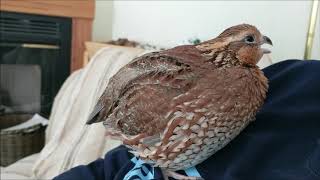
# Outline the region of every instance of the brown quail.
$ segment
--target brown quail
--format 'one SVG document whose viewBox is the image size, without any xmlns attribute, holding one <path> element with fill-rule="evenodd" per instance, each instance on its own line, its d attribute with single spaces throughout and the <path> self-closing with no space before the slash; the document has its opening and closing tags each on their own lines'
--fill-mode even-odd
<svg viewBox="0 0 320 180">
<path fill-rule="evenodd" d="M 273 44 L 267 36 L 263 36 L 256 27 L 246 24 L 241 24 L 227 29 L 214 39 L 195 45 L 185 45 L 158 52 L 149 53 L 135 59 L 116 73 L 110 80 L 107 87 L 98 102 L 87 122 L 89 124 L 103 121 L 107 134 L 114 138 L 122 140 L 123 144 L 130 148 L 132 153 L 156 167 L 161 167 L 165 175 L 180 179 L 195 179 L 195 177 L 187 177 L 173 172 L 194 166 L 205 160 L 227 144 L 245 128 L 253 119 L 264 101 L 268 87 L 268 82 L 262 71 L 256 65 L 263 55 L 271 51 L 261 48 L 262 43 Z"/>
</svg>

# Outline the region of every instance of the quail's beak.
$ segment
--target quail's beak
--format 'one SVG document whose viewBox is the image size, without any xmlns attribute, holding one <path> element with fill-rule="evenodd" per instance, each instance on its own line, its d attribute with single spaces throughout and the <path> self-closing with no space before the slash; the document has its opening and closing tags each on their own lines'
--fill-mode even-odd
<svg viewBox="0 0 320 180">
<path fill-rule="evenodd" d="M 273 44 L 270 38 L 266 36 L 263 36 L 263 39 L 261 44 L 268 44 L 272 46 Z M 272 52 L 268 49 L 262 48 L 261 49 L 263 52 L 263 54 L 267 54 Z"/>
<path fill-rule="evenodd" d="M 263 36 L 263 42 L 272 46 L 273 44 L 270 38 L 266 36 Z"/>
</svg>

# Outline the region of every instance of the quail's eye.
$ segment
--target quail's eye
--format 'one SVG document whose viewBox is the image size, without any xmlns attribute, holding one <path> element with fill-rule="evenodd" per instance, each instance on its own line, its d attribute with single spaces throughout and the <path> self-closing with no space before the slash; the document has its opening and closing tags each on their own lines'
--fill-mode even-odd
<svg viewBox="0 0 320 180">
<path fill-rule="evenodd" d="M 247 35 L 249 36 L 246 36 L 244 40 L 245 40 L 246 43 L 254 43 L 255 41 L 254 37 L 251 35 Z"/>
</svg>

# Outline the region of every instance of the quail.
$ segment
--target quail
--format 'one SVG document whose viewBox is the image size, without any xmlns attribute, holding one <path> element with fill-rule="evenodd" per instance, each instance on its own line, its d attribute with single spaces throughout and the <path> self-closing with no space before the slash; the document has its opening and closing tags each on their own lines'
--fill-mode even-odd
<svg viewBox="0 0 320 180">
<path fill-rule="evenodd" d="M 264 43 L 272 45 L 272 41 L 266 36 L 262 35 L 256 27 L 248 24 L 240 24 L 227 29 L 215 38 L 196 45 L 184 45 L 161 51 L 149 53 L 136 58 L 122 68 L 109 80 L 108 85 L 99 99 L 86 124 L 98 123 L 102 121 L 110 137 L 121 140 L 123 144 L 127 146 L 134 155 L 156 167 L 160 167 L 166 177 L 172 177 L 176 179 L 196 179 L 196 177 L 187 177 L 176 172 L 196 165 L 202 162 L 229 143 L 235 137 L 254 119 L 257 112 L 265 100 L 269 82 L 257 65 L 256 65 L 263 55 L 271 51 L 261 47 Z"/>
</svg>

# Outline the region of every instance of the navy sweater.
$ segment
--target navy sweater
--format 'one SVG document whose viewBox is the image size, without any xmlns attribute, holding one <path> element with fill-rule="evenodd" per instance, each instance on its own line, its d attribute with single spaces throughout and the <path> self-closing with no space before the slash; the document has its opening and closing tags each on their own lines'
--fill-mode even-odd
<svg viewBox="0 0 320 180">
<path fill-rule="evenodd" d="M 266 101 L 263 107 L 257 115 L 256 121 L 252 122 L 245 130 L 225 147 L 213 155 L 208 159 L 195 167 L 196 171 L 200 174 L 202 178 L 210 180 L 308 180 L 320 180 L 320 61 L 309 61 L 287 60 L 268 67 L 263 70 L 269 81 L 269 89 Z M 144 164 L 132 156 L 124 146 L 119 146 L 106 154 L 104 159 L 99 159 L 87 165 L 76 167 L 54 178 L 56 180 L 98 180 L 131 179 L 163 179 L 161 172 L 158 168 L 152 168 L 149 164 Z M 180 173 L 186 174 L 182 170 Z"/>
</svg>

